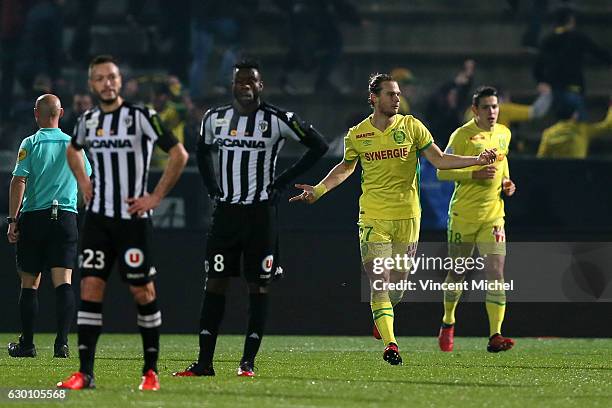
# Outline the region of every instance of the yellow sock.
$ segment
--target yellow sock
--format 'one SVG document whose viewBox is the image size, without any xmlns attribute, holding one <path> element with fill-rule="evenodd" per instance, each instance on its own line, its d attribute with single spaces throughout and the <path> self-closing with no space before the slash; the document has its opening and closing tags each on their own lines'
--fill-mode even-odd
<svg viewBox="0 0 612 408">
<path fill-rule="evenodd" d="M 501 334 L 501 327 L 504 319 L 506 304 L 506 295 L 504 290 L 494 290 L 490 291 L 487 291 L 485 300 L 486 310 L 489 318 L 490 336 L 492 336 L 497 333 Z"/>
<path fill-rule="evenodd" d="M 374 322 L 376 325 L 384 343 L 386 345 L 393 343 L 397 344 L 394 334 L 393 326 L 394 320 L 394 316 L 393 307 L 390 301 L 383 301 L 379 302 L 371 301 L 371 308 L 373 315 Z"/>
<path fill-rule="evenodd" d="M 455 311 L 460 299 L 463 290 L 445 290 L 444 293 L 444 315 L 442 319 L 443 323 L 451 325 L 455 323 Z"/>
</svg>

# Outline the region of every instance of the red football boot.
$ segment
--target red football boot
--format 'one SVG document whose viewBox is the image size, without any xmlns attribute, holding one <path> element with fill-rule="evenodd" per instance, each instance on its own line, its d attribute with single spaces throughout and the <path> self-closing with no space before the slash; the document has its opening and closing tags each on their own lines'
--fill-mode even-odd
<svg viewBox="0 0 612 408">
<path fill-rule="evenodd" d="M 446 327 L 443 325 L 440 329 L 438 337 L 438 342 L 440 350 L 444 352 L 452 352 L 454 345 L 454 325 Z"/>
<path fill-rule="evenodd" d="M 147 370 L 142 377 L 142 380 L 139 386 L 139 390 L 149 390 L 156 391 L 160 389 L 159 379 L 157 373 L 152 369 Z"/>
<path fill-rule="evenodd" d="M 82 389 L 95 388 L 93 376 L 80 372 L 75 372 L 67 379 L 56 384 L 57 388 L 65 389 L 78 390 Z"/>
<path fill-rule="evenodd" d="M 505 338 L 498 333 L 490 337 L 487 347 L 487 351 L 495 353 L 497 352 L 510 350 L 515 344 L 514 340 L 510 338 Z"/>
<path fill-rule="evenodd" d="M 249 362 L 241 362 L 238 368 L 237 373 L 238 376 L 247 377 L 253 377 L 255 376 L 253 364 Z"/>
<path fill-rule="evenodd" d="M 212 366 L 207 367 L 203 367 L 196 362 L 194 362 L 187 367 L 184 371 L 175 372 L 171 375 L 179 377 L 204 376 L 215 376 L 215 372 Z"/>
<path fill-rule="evenodd" d="M 391 365 L 402 365 L 403 363 L 402 359 L 399 353 L 399 349 L 397 344 L 393 343 L 389 343 L 384 350 L 383 359 Z"/>
<path fill-rule="evenodd" d="M 382 337 L 376 325 L 374 323 L 372 333 L 374 338 L 381 341 Z"/>
</svg>

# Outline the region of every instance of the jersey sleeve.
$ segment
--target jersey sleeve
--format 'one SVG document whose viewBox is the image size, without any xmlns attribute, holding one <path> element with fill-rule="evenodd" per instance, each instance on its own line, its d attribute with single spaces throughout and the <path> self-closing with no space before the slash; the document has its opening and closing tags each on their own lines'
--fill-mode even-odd
<svg viewBox="0 0 612 408">
<path fill-rule="evenodd" d="M 180 142 L 178 140 L 173 133 L 166 128 L 155 110 L 146 108 L 141 111 L 141 126 L 143 134 L 151 140 L 153 140 L 163 151 L 167 152 L 174 146 Z"/>
<path fill-rule="evenodd" d="M 16 164 L 12 174 L 15 176 L 27 177 L 31 171 L 31 161 L 32 145 L 29 138 L 27 138 L 22 141 L 18 152 Z"/>
<path fill-rule="evenodd" d="M 420 151 L 427 149 L 434 141 L 434 140 L 430 132 L 422 122 L 414 117 L 412 124 L 411 129 L 414 136 L 414 140 L 417 148 Z"/>
<path fill-rule="evenodd" d="M 306 138 L 308 133 L 309 125 L 302 120 L 296 113 L 292 112 L 278 112 L 277 116 L 279 120 L 279 124 L 281 137 L 289 138 L 301 143 L 304 143 L 304 139 Z"/>
<path fill-rule="evenodd" d="M 344 161 L 348 162 L 352 162 L 359 157 L 359 153 L 358 152 L 354 147 L 354 145 L 351 138 L 351 131 L 349 130 L 344 138 Z"/>
<path fill-rule="evenodd" d="M 85 113 L 78 118 L 78 119 L 73 130 L 71 141 L 71 145 L 77 150 L 81 150 L 85 147 L 86 143 L 86 135 L 87 131 L 85 123 Z"/>
<path fill-rule="evenodd" d="M 584 128 L 588 137 L 593 138 L 600 136 L 606 133 L 612 133 L 612 105 L 608 110 L 606 117 L 601 121 L 596 123 L 590 124 L 584 124 Z"/>
<path fill-rule="evenodd" d="M 202 142 L 207 145 L 212 145 L 214 142 L 214 137 L 212 125 L 212 110 L 208 110 L 204 115 L 201 122 L 200 129 L 200 136 L 198 144 Z"/>
</svg>

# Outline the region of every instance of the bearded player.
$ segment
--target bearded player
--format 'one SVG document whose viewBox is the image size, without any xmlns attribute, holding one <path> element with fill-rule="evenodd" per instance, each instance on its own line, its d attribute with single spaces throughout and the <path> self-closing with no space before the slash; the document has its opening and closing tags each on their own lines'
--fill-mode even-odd
<svg viewBox="0 0 612 408">
<path fill-rule="evenodd" d="M 419 201 L 418 158 L 422 153 L 436 168 L 447 169 L 490 164 L 496 159 L 495 151 L 487 150 L 476 156 L 467 157 L 443 153 L 434 142 L 429 130 L 414 116 L 398 114 L 401 92 L 397 81 L 387 74 L 374 74 L 369 81 L 369 100 L 373 113 L 348 131 L 344 139 L 345 149 L 344 158 L 316 186 L 296 184 L 302 193 L 290 199 L 290 202 L 303 201 L 311 204 L 346 180 L 354 171 L 358 161 L 362 167 L 362 191 L 358 223 L 362 262 L 370 283 L 370 300 L 374 323 L 385 345 L 383 359 L 392 365 L 403 364 L 393 327 L 394 317 L 393 306 L 401 300 L 403 293 L 399 291 L 388 291 L 389 282 L 399 282 L 407 277 L 410 266 L 382 271 L 374 270 L 374 260 L 407 254 L 414 255 L 419 235 L 421 210 Z"/>
</svg>

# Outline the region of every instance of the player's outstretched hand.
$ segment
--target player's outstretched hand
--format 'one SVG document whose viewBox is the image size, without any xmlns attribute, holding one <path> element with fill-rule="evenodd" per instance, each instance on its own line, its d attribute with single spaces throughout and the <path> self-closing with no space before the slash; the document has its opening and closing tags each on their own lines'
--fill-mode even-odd
<svg viewBox="0 0 612 408">
<path fill-rule="evenodd" d="M 493 149 L 488 149 L 484 150 L 481 154 L 477 157 L 478 165 L 486 165 L 491 164 L 495 162 L 497 158 L 496 150 L 495 148 Z"/>
<path fill-rule="evenodd" d="M 314 186 L 303 184 L 295 184 L 295 187 L 303 190 L 301 194 L 294 196 L 289 199 L 289 202 L 294 202 L 303 201 L 309 204 L 314 203 L 317 199 L 314 193 Z"/>
<path fill-rule="evenodd" d="M 514 194 L 516 190 L 516 186 L 514 182 L 512 180 L 508 179 L 504 179 L 502 183 L 502 189 L 505 194 L 509 197 L 513 195 Z"/>
<path fill-rule="evenodd" d="M 148 211 L 157 207 L 161 201 L 161 200 L 157 195 L 153 194 L 145 194 L 144 196 L 137 198 L 127 198 L 126 201 L 129 204 L 128 211 L 129 214 L 137 214 L 139 217 L 143 215 Z"/>
<path fill-rule="evenodd" d="M 482 180 L 493 179 L 495 176 L 497 170 L 495 166 L 493 165 L 489 165 L 477 170 L 473 171 L 472 174 L 472 179 L 478 180 Z"/>
</svg>

